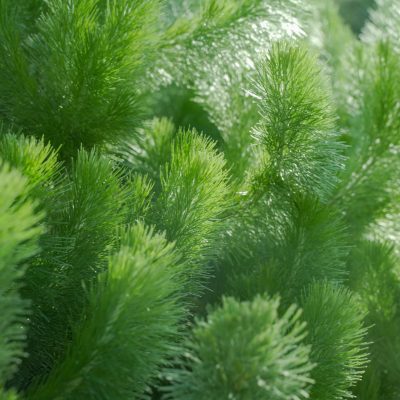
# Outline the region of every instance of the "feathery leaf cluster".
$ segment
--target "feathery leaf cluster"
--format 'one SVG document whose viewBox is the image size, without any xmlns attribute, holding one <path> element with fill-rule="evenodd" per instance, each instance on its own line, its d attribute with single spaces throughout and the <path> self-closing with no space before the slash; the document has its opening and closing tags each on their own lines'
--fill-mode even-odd
<svg viewBox="0 0 400 400">
<path fill-rule="evenodd" d="M 192 399 L 283 400 L 398 400 L 400 393 L 400 268 L 400 193 L 399 189 L 400 110 L 399 0 L 378 0 L 358 38 L 342 21 L 336 0 L 0 0 L 0 398 L 36 400 Z"/>
<path fill-rule="evenodd" d="M 135 128 L 140 115 L 140 81 L 146 61 L 148 49 L 152 41 L 153 22 L 156 18 L 158 0 L 144 2 L 123 0 L 109 2 L 93 0 L 39 2 L 34 9 L 41 8 L 35 20 L 23 24 L 23 11 L 29 4 L 7 0 L 2 0 L 0 4 L 2 18 L 0 26 L 0 52 L 2 61 L 0 65 L 0 107 L 5 120 L 16 124 L 30 134 L 43 135 L 57 147 L 62 144 L 62 152 L 69 156 L 82 144 L 87 148 L 115 141 Z"/>
<path fill-rule="evenodd" d="M 335 174 L 341 165 L 340 144 L 335 138 L 335 134 L 333 130 L 333 116 L 327 90 L 324 90 L 325 83 L 318 68 L 318 64 L 309 55 L 305 49 L 278 42 L 269 52 L 264 62 L 260 64 L 254 95 L 259 101 L 261 120 L 253 132 L 256 139 L 263 147 L 265 152 L 265 163 L 262 167 L 262 176 L 256 179 L 265 181 L 266 186 L 282 183 L 289 186 L 295 191 L 303 190 L 316 197 L 323 199 L 335 183 Z"/>
<path fill-rule="evenodd" d="M 25 272 L 25 268 L 22 262 L 35 254 L 38 250 L 37 242 L 42 230 L 39 224 L 42 215 L 35 212 L 34 204 L 27 198 L 28 182 L 18 171 L 12 170 L 5 164 L 1 164 L 0 173 L 0 186 L 1 190 L 0 201 L 0 302 L 2 314 L 0 322 L 0 393 L 3 386 L 18 369 L 18 365 L 25 354 L 24 350 L 29 302 L 21 297 L 19 290 L 21 286 L 21 280 Z M 12 396 L 7 394 L 0 394 L 5 396 Z"/>
<path fill-rule="evenodd" d="M 91 398 L 94 387 L 103 399 L 125 399 L 135 394 L 141 394 L 157 369 L 167 360 L 167 356 L 174 354 L 174 342 L 179 335 L 179 322 L 182 317 L 183 308 L 179 305 L 180 289 L 182 282 L 178 256 L 164 238 L 151 232 L 139 224 L 121 233 L 117 250 L 108 257 L 108 270 L 99 274 L 97 285 L 88 292 L 88 311 L 80 325 L 74 329 L 72 342 L 67 352 L 65 360 L 50 373 L 43 385 L 33 389 L 27 396 L 32 399 L 47 399 L 60 397 L 66 399 Z M 121 376 L 125 377 L 124 381 L 116 385 Z M 109 370 L 109 365 L 114 365 L 113 369 Z"/>
<path fill-rule="evenodd" d="M 252 302 L 239 302 L 231 298 L 224 298 L 222 307 L 211 312 L 207 321 L 198 321 L 194 329 L 186 351 L 181 360 L 181 369 L 174 371 L 166 376 L 173 381 L 168 398 L 180 400 L 186 399 L 191 400 L 209 398 L 215 399 L 219 398 L 244 400 L 257 399 L 268 399 L 275 400 L 308 398 L 308 386 L 312 381 L 309 377 L 309 373 L 313 366 L 309 361 L 310 346 L 300 344 L 305 335 L 305 324 L 299 321 L 301 311 L 292 305 L 283 315 L 279 316 L 279 299 L 270 299 L 257 296 Z"/>
</svg>

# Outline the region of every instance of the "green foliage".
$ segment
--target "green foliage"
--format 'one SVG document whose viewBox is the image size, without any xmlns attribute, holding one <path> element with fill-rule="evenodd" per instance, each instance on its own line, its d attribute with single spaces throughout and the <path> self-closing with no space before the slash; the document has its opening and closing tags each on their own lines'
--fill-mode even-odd
<svg viewBox="0 0 400 400">
<path fill-rule="evenodd" d="M 0 27 L 0 109 L 7 120 L 12 121 L 30 134 L 43 135 L 57 147 L 61 145 L 62 154 L 69 156 L 83 144 L 85 148 L 117 141 L 133 130 L 140 116 L 140 80 L 151 47 L 153 26 L 158 10 L 158 0 L 136 1 L 60 0 L 45 3 L 44 11 L 32 21 L 25 21 L 34 26 L 32 34 L 24 25 L 24 19 L 20 18 L 19 7 L 25 6 L 9 0 L 2 0 L 0 4 L 2 17 Z"/>
<path fill-rule="evenodd" d="M 93 151 L 89 153 L 81 149 L 73 162 L 61 188 L 56 189 L 57 195 L 50 207 L 58 207 L 46 222 L 48 232 L 42 241 L 44 250 L 35 262 L 36 265 L 28 270 L 27 284 L 24 290 L 25 295 L 33 301 L 33 313 L 29 339 L 31 348 L 30 357 L 24 365 L 24 374 L 30 379 L 51 369 L 55 360 L 59 358 L 69 341 L 71 326 L 71 322 L 77 319 L 85 303 L 84 286 L 90 284 L 98 272 L 105 268 L 107 255 L 115 240 L 115 229 L 126 221 L 127 215 L 125 208 L 129 200 L 129 191 L 122 187 L 122 174 L 114 171 L 112 162 Z M 44 346 L 50 350 L 46 352 L 41 351 Z"/>
<path fill-rule="evenodd" d="M 52 399 L 56 398 L 71 399 L 125 399 L 143 391 L 150 378 L 156 376 L 157 370 L 174 352 L 173 342 L 179 334 L 179 322 L 183 314 L 183 307 L 179 300 L 179 293 L 182 282 L 178 258 L 173 249 L 162 236 L 155 235 L 142 225 L 137 225 L 122 233 L 118 249 L 108 257 L 108 270 L 99 275 L 97 285 L 88 292 L 88 305 L 81 325 L 74 330 L 74 336 L 66 357 L 52 372 L 42 386 L 35 388 L 28 394 L 28 399 Z"/>
<path fill-rule="evenodd" d="M 348 252 L 347 237 L 342 219 L 337 209 L 325 205 L 338 180 L 338 173 L 343 163 L 342 146 L 334 130 L 333 111 L 327 89 L 317 61 L 301 46 L 279 42 L 270 51 L 265 60 L 260 63 L 258 78 L 253 95 L 259 103 L 260 121 L 252 131 L 258 147 L 254 153 L 259 157 L 259 164 L 249 177 L 249 190 L 240 200 L 241 204 L 234 216 L 234 227 L 227 237 L 229 251 L 233 253 L 228 259 L 224 256 L 222 266 L 229 292 L 244 298 L 251 298 L 255 292 L 285 293 L 284 302 L 288 304 L 298 300 L 304 287 L 316 280 L 328 280 L 334 282 L 342 282 L 346 274 L 345 258 Z"/>
<path fill-rule="evenodd" d="M 113 235 L 114 229 L 123 220 L 124 214 L 123 206 L 126 201 L 127 194 L 121 184 L 122 176 L 118 170 L 114 170 L 111 162 L 94 151 L 88 153 L 81 149 L 73 163 L 69 176 L 71 184 L 67 199 L 67 206 L 61 217 L 63 221 L 67 221 L 67 226 L 61 226 L 62 235 L 69 236 L 72 231 L 75 237 L 70 251 L 71 263 L 79 262 L 83 265 L 94 265 L 104 253 Z"/>
<path fill-rule="evenodd" d="M 272 41 L 281 38 L 297 38 L 305 35 L 301 19 L 307 14 L 308 6 L 304 1 L 299 8 L 298 0 L 275 1 L 255 0 L 226 0 L 222 1 L 208 0 L 197 2 L 181 0 L 177 1 L 171 0 L 169 17 L 165 23 L 165 32 L 160 45 L 159 56 L 150 75 L 157 86 L 173 84 L 190 89 L 193 93 L 193 101 L 201 105 L 208 115 L 209 120 L 218 128 L 229 164 L 235 176 L 242 178 L 252 161 L 250 145 L 251 141 L 248 131 L 257 120 L 257 113 L 248 92 L 251 86 L 250 81 L 255 72 L 255 64 L 262 56 Z"/>
<path fill-rule="evenodd" d="M 323 400 L 352 398 L 351 388 L 361 377 L 368 359 L 365 337 L 367 331 L 363 326 L 362 322 L 365 314 L 349 291 L 345 289 L 326 284 L 315 284 L 309 288 L 302 299 L 303 317 L 307 324 L 309 334 L 306 339 L 307 343 L 311 344 L 310 360 L 317 365 L 311 373 L 311 377 L 315 382 L 311 390 L 311 398 Z"/>
<path fill-rule="evenodd" d="M 276 236 L 270 237 L 260 236 L 259 240 L 270 240 L 271 244 L 260 243 L 264 248 L 254 250 L 258 253 L 252 267 L 248 266 L 249 261 L 239 260 L 232 270 L 227 271 L 229 292 L 241 298 L 250 298 L 256 293 L 282 293 L 284 305 L 298 301 L 304 288 L 314 281 L 321 281 L 328 280 L 335 283 L 343 283 L 347 274 L 345 261 L 349 251 L 348 238 L 344 230 L 343 222 L 336 212 L 326 207 L 321 207 L 314 199 L 303 197 L 294 198 L 293 207 L 286 210 L 285 218 L 281 218 L 277 221 L 269 221 L 270 225 L 265 228 L 276 225 L 279 232 Z M 243 236 L 241 234 L 236 240 L 240 241 Z M 239 247 L 239 242 L 234 244 Z"/>
<path fill-rule="evenodd" d="M 396 184 L 398 167 L 397 146 L 399 145 L 398 106 L 399 97 L 398 80 L 399 67 L 398 60 L 391 46 L 387 43 L 379 43 L 371 55 L 366 53 L 361 68 L 368 68 L 359 83 L 359 96 L 356 114 L 350 119 L 350 138 L 352 145 L 349 151 L 349 155 L 346 167 L 336 194 L 333 201 L 340 204 L 350 222 L 352 229 L 362 231 L 366 229 L 370 223 L 384 215 L 393 200 L 393 189 Z M 375 187 L 379 187 L 379 191 L 374 191 Z"/>
<path fill-rule="evenodd" d="M 0 399 L 12 399 L 226 399 L 399 400 L 400 300 L 399 81 L 399 0 L 378 0 L 358 38 L 340 17 L 350 0 L 315 0 L 0 0 Z"/>
<path fill-rule="evenodd" d="M 15 392 L 11 391 L 3 392 L 5 391 L 0 391 L 0 399 L 3 400 L 15 400 L 19 399 L 19 398 Z"/>
<path fill-rule="evenodd" d="M 227 173 L 223 156 L 216 152 L 214 143 L 193 131 L 179 133 L 172 145 L 170 160 L 160 172 L 161 192 L 154 204 L 154 216 L 152 221 L 160 231 L 165 231 L 168 241 L 175 241 L 185 260 L 190 264 L 196 264 L 211 256 L 214 252 L 213 246 L 223 225 L 223 214 L 229 206 L 228 198 L 229 190 L 227 182 Z"/>
<path fill-rule="evenodd" d="M 146 122 L 145 126 L 141 129 L 136 137 L 131 139 L 125 143 L 121 147 L 116 149 L 116 153 L 124 164 L 133 171 L 147 176 L 152 180 L 157 183 L 157 189 L 160 190 L 160 168 L 171 160 L 172 142 L 176 135 L 176 129 L 172 122 L 165 118 L 160 119 L 156 119 Z"/>
<path fill-rule="evenodd" d="M 53 220 L 58 212 L 60 193 L 65 190 L 66 184 L 62 163 L 58 159 L 57 151 L 53 149 L 51 145 L 44 142 L 44 139 L 39 140 L 32 137 L 25 136 L 21 134 L 17 134 L 3 128 L 3 134 L 0 138 L 0 157 L 14 168 L 19 170 L 27 179 L 29 183 L 29 195 L 37 200 L 37 207 L 46 210 L 46 220 Z M 46 242 L 46 235 L 40 240 Z"/>
<path fill-rule="evenodd" d="M 343 18 L 346 23 L 350 25 L 354 33 L 359 34 L 361 31 L 369 16 L 369 10 L 375 8 L 377 1 L 375 0 L 339 0 L 338 2 L 340 6 L 340 14 Z"/>
<path fill-rule="evenodd" d="M 375 0 L 376 6 L 370 12 L 369 19 L 371 20 L 365 25 L 361 36 L 363 41 L 369 44 L 373 45 L 373 44 L 383 40 L 389 40 L 395 47 L 397 53 L 399 50 L 400 29 L 398 23 L 400 19 L 399 6 L 400 5 L 398 0 Z"/>
<path fill-rule="evenodd" d="M 42 231 L 38 223 L 43 215 L 34 213 L 34 204 L 25 197 L 28 190 L 27 181 L 16 171 L 3 164 L 0 169 L 0 307 L 2 311 L 0 322 L 0 396 L 7 398 L 12 398 L 12 394 L 1 394 L 1 388 L 6 382 L 17 370 L 22 357 L 26 356 L 24 349 L 25 345 L 28 310 L 29 302 L 20 296 L 21 279 L 26 269 L 21 263 L 28 258 L 33 256 L 38 250 L 37 244 L 38 238 Z"/>
<path fill-rule="evenodd" d="M 125 219 L 127 224 L 132 224 L 133 222 L 142 221 L 147 218 L 151 208 L 151 201 L 154 193 L 152 192 L 154 185 L 147 177 L 139 174 L 135 174 L 132 176 L 128 176 L 126 183 L 128 190 L 128 199 L 125 206 L 126 211 L 126 215 Z"/>
<path fill-rule="evenodd" d="M 302 312 L 292 305 L 283 315 L 279 316 L 279 299 L 256 297 L 253 301 L 240 303 L 231 298 L 224 298 L 222 307 L 211 312 L 207 321 L 197 321 L 179 368 L 168 373 L 168 377 L 172 382 L 167 398 L 179 400 L 212 399 L 236 399 L 240 400 L 265 399 L 275 400 L 308 398 L 308 389 L 311 382 L 308 375 L 313 366 L 309 361 L 310 347 L 300 344 L 305 335 L 305 324 L 298 321 Z"/>
<path fill-rule="evenodd" d="M 338 1 L 334 0 L 321 1 L 319 0 L 313 0 L 313 23 L 310 23 L 308 28 L 310 37 L 310 41 L 317 51 L 320 59 L 326 64 L 326 69 L 329 73 L 330 82 L 332 87 L 332 93 L 337 114 L 341 121 L 340 125 L 342 129 L 346 122 L 352 115 L 353 101 L 357 102 L 357 92 L 355 88 L 356 75 L 358 71 L 354 68 L 355 60 L 359 43 L 357 39 L 352 33 L 339 14 L 339 6 Z"/>
<path fill-rule="evenodd" d="M 400 371 L 400 363 L 397 355 L 400 349 L 400 341 L 398 340 L 400 332 L 400 288 L 399 261 L 390 245 L 370 241 L 362 241 L 352 254 L 351 263 L 350 287 L 358 293 L 363 305 L 368 310 L 367 323 L 372 326 L 369 332 L 369 339 L 371 343 L 371 356 L 373 364 L 370 368 L 368 379 L 361 382 L 358 388 L 362 399 L 367 399 L 372 388 L 376 387 L 383 392 L 383 396 L 388 399 L 395 399 L 399 395 L 398 378 Z"/>
<path fill-rule="evenodd" d="M 50 144 L 44 142 L 44 139 L 36 140 L 32 137 L 14 134 L 3 129 L 0 139 L 0 157 L 9 164 L 18 169 L 24 176 L 28 178 L 29 184 L 37 191 L 42 189 L 42 193 L 37 193 L 36 197 L 44 196 L 46 192 L 46 186 L 51 181 L 56 180 L 58 174 L 61 166 L 57 158 L 57 152 L 53 150 Z"/>
<path fill-rule="evenodd" d="M 266 153 L 260 175 L 256 179 L 256 185 L 278 186 L 282 183 L 289 186 L 296 191 L 303 190 L 324 200 L 336 182 L 334 177 L 342 162 L 339 151 L 340 145 L 335 137 L 332 112 L 328 94 L 324 89 L 325 83 L 320 74 L 320 70 L 315 61 L 304 48 L 278 42 L 270 51 L 265 61 L 260 64 L 254 96 L 259 100 L 261 120 L 253 132 L 255 138 L 263 147 Z"/>
</svg>

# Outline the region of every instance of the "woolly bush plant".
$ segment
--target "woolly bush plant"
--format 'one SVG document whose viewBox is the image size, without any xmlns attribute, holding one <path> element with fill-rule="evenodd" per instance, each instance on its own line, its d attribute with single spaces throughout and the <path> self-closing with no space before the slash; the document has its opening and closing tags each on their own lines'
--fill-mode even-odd
<svg viewBox="0 0 400 400">
<path fill-rule="evenodd" d="M 336 0 L 0 0 L 0 400 L 124 400 L 128 399 L 209 400 L 398 400 L 400 396 L 400 194 L 399 190 L 400 102 L 400 1 L 376 0 L 363 27 L 348 17 L 359 32 L 356 36 L 343 21 Z M 340 1 L 341 12 L 346 8 L 346 0 Z"/>
</svg>

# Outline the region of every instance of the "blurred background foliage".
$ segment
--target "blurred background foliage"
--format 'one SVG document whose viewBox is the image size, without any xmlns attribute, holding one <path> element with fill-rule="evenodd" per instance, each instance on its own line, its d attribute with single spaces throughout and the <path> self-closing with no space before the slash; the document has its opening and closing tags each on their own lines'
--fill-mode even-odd
<svg viewBox="0 0 400 400">
<path fill-rule="evenodd" d="M 342 16 L 345 21 L 352 29 L 354 33 L 359 34 L 364 24 L 368 17 L 368 9 L 375 6 L 375 0 L 336 0 L 339 4 L 340 12 Z"/>
</svg>

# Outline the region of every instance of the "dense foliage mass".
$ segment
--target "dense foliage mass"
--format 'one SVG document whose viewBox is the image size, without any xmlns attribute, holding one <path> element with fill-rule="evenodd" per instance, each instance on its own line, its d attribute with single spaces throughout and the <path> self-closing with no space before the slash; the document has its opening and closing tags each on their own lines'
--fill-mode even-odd
<svg viewBox="0 0 400 400">
<path fill-rule="evenodd" d="M 345 1 L 321 0 L 0 0 L 0 400 L 125 400 L 129 399 L 228 400 L 400 400 L 400 391 L 400 45 L 400 0 L 377 0 L 363 27 L 352 20 L 357 37 L 342 20 Z"/>
</svg>

